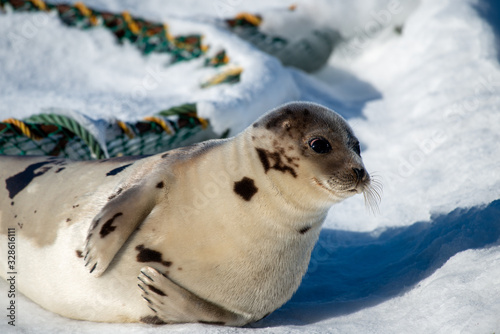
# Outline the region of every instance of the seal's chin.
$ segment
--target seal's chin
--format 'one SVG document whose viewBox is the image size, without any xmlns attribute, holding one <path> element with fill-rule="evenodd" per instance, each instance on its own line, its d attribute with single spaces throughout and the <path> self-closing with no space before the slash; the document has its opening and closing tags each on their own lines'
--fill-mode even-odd
<svg viewBox="0 0 500 334">
<path fill-rule="evenodd" d="M 345 198 L 350 197 L 356 194 L 364 193 L 366 187 L 365 182 L 358 182 L 345 184 L 339 183 L 335 183 L 331 181 L 327 180 L 322 182 L 318 178 L 314 177 L 313 182 L 318 186 L 330 194 L 337 198 Z"/>
</svg>

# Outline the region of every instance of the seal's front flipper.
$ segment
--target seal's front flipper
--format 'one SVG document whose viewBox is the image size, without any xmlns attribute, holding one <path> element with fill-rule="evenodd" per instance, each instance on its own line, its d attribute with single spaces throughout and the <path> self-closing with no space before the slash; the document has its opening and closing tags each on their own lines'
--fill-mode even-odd
<svg viewBox="0 0 500 334">
<path fill-rule="evenodd" d="M 116 254 L 130 236 L 149 214 L 155 205 L 155 192 L 151 188 L 143 184 L 135 185 L 124 191 L 119 190 L 115 195 L 110 197 L 110 200 L 93 220 L 88 233 L 84 253 L 85 265 L 94 276 L 98 277 L 102 275 L 109 265 Z"/>
<path fill-rule="evenodd" d="M 153 314 L 166 323 L 190 323 L 194 322 L 233 326 L 242 326 L 248 323 L 251 319 L 250 315 L 237 314 L 201 298 L 192 293 L 175 283 L 167 277 L 151 267 L 143 267 L 138 278 L 142 296 L 147 301 L 149 308 L 156 314 Z"/>
</svg>

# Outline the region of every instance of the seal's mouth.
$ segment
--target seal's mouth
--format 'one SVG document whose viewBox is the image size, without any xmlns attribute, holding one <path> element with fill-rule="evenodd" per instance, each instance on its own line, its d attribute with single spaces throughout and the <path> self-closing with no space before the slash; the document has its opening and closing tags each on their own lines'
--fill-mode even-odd
<svg viewBox="0 0 500 334">
<path fill-rule="evenodd" d="M 378 205 L 381 200 L 382 185 L 378 180 L 368 176 L 362 180 L 350 180 L 350 182 L 341 182 L 340 180 L 336 180 L 332 178 L 328 179 L 323 182 L 314 176 L 313 182 L 331 195 L 336 198 L 341 198 L 345 199 L 357 194 L 363 194 L 366 207 L 373 213 L 378 212 Z"/>
<path fill-rule="evenodd" d="M 354 186 L 351 182 L 346 183 L 337 181 L 333 181 L 333 179 L 329 179 L 323 182 L 318 179 L 319 178 L 314 177 L 313 180 L 315 184 L 330 193 L 337 197 L 341 194 L 345 193 L 346 194 L 352 195 L 360 193 L 363 193 L 365 187 L 365 183 L 370 181 L 364 182 L 355 182 Z"/>
</svg>

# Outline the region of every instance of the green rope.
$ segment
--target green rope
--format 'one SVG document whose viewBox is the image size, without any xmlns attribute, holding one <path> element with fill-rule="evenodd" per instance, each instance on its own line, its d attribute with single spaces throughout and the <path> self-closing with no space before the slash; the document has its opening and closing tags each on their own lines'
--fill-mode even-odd
<svg viewBox="0 0 500 334">
<path fill-rule="evenodd" d="M 161 116 L 170 116 L 183 114 L 194 113 L 194 115 L 197 111 L 196 104 L 192 103 L 188 103 L 190 104 L 185 104 L 178 106 L 173 107 L 159 112 L 157 114 Z"/>
<path fill-rule="evenodd" d="M 103 157 L 104 147 L 99 145 L 94 136 L 81 125 L 70 117 L 53 114 L 39 114 L 23 120 L 9 119 L 0 122 L 0 154 L 15 155 L 51 155 L 64 157 L 77 160 L 84 160 Z M 208 120 L 197 117 L 196 104 L 190 103 L 169 108 L 143 120 L 132 122 L 117 121 L 109 124 L 105 130 L 106 141 L 105 146 L 109 156 L 156 154 L 165 150 L 180 147 L 191 137 L 198 134 L 209 126 Z M 172 131 L 166 131 L 165 126 L 166 126 Z M 162 125 L 160 120 L 164 121 L 166 125 Z"/>
<path fill-rule="evenodd" d="M 26 121 L 29 122 L 58 125 L 68 130 L 73 133 L 80 138 L 85 142 L 89 148 L 92 154 L 94 154 L 97 159 L 105 158 L 104 152 L 95 138 L 82 126 L 74 120 L 68 117 L 60 115 L 52 114 L 40 114 L 29 117 Z"/>
</svg>

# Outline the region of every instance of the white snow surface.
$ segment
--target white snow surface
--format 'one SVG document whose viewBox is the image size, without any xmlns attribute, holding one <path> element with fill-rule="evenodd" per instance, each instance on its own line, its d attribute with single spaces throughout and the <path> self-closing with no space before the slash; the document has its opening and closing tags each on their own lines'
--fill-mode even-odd
<svg viewBox="0 0 500 334">
<path fill-rule="evenodd" d="M 212 2 L 147 0 L 143 1 L 87 0 L 86 5 L 113 11 L 129 10 L 132 14 L 169 23 L 174 33 L 203 32 L 214 53 L 218 47 L 227 49 L 234 64 L 245 67 L 240 84 L 201 89 L 197 85 L 217 70 L 203 68 L 198 60 L 164 68 L 165 55 L 142 56 L 132 45 L 117 45 L 110 33 L 102 29 L 80 30 L 63 26 L 57 18 L 44 14 L 0 14 L 0 45 L 0 116 L 22 118 L 51 107 L 76 109 L 93 118 L 116 118 L 132 120 L 184 102 L 200 102 L 202 116 L 209 118 L 219 133 L 229 127 L 237 133 L 268 109 L 290 100 L 310 100 L 333 108 L 348 120 L 362 144 L 362 154 L 366 168 L 385 185 L 379 214 L 372 215 L 359 195 L 333 207 L 312 256 L 308 272 L 293 299 L 263 320 L 240 329 L 196 324 L 153 326 L 138 324 L 103 324 L 70 320 L 46 311 L 22 296 L 17 296 L 16 328 L 7 325 L 5 316 L 1 317 L 0 332 L 47 333 L 240 333 L 492 333 L 500 331 L 500 97 L 499 35 L 500 19 L 491 19 L 493 1 L 467 0 L 436 0 L 267 1 L 217 0 Z M 283 9 L 293 3 L 297 4 L 297 14 L 303 25 L 326 25 L 339 30 L 346 40 L 335 50 L 326 67 L 313 75 L 282 66 L 277 60 L 259 51 L 220 27 L 219 20 L 242 11 L 262 12 L 268 31 L 281 31 L 291 14 Z M 6 310 L 7 283 L 0 283 L 0 309 Z M 394 32 L 402 26 L 402 35 Z"/>
</svg>

